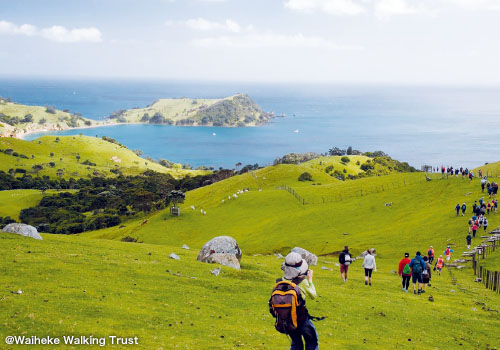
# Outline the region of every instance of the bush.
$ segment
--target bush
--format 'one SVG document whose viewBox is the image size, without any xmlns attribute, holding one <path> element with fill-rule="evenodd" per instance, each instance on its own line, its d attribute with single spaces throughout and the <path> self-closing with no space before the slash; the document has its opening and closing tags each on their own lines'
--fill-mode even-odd
<svg viewBox="0 0 500 350">
<path fill-rule="evenodd" d="M 22 174 L 26 173 L 26 170 L 21 168 L 16 168 L 15 171 L 17 173 L 24 173 Z"/>
<path fill-rule="evenodd" d="M 305 172 L 303 173 L 299 176 L 298 181 L 303 181 L 301 182 L 308 181 L 313 181 L 312 175 L 308 172 Z"/>
<path fill-rule="evenodd" d="M 46 108 L 45 112 L 52 114 L 56 114 L 56 108 L 53 106 L 46 106 Z"/>
<path fill-rule="evenodd" d="M 371 163 L 367 162 L 363 164 L 360 167 L 361 170 L 366 171 L 373 170 L 374 168 L 374 167 Z"/>
<path fill-rule="evenodd" d="M 325 170 L 326 173 L 329 173 L 334 170 L 334 167 L 331 165 L 330 165 L 326 167 Z"/>
<path fill-rule="evenodd" d="M 344 155 L 341 159 L 341 162 L 345 163 L 349 163 L 350 161 L 349 157 L 345 156 Z"/>
</svg>

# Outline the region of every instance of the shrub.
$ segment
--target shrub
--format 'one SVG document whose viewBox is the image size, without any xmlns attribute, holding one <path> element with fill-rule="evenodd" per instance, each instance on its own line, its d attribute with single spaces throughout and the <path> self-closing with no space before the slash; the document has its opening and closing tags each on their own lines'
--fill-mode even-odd
<svg viewBox="0 0 500 350">
<path fill-rule="evenodd" d="M 305 172 L 303 173 L 299 176 L 298 181 L 303 181 L 301 182 L 308 181 L 313 181 L 312 175 L 308 172 Z"/>
<path fill-rule="evenodd" d="M 334 167 L 331 165 L 330 165 L 326 167 L 325 170 L 326 173 L 329 173 L 334 170 Z"/>
<path fill-rule="evenodd" d="M 56 108 L 53 106 L 48 106 L 47 104 L 45 112 L 52 114 L 56 114 Z"/>
<path fill-rule="evenodd" d="M 16 168 L 15 171 L 17 173 L 24 173 L 22 174 L 26 173 L 26 169 L 18 168 Z"/>
<path fill-rule="evenodd" d="M 374 168 L 374 167 L 371 163 L 367 162 L 363 164 L 360 167 L 360 169 L 364 171 L 373 170 Z"/>
<path fill-rule="evenodd" d="M 345 156 L 344 155 L 341 159 L 341 162 L 345 163 L 349 163 L 350 161 L 349 157 Z"/>
</svg>

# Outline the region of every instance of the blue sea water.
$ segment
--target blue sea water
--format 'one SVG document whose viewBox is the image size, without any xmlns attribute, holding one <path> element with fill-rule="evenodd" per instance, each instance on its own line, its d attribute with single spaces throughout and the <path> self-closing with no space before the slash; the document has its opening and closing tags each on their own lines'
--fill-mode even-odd
<svg viewBox="0 0 500 350">
<path fill-rule="evenodd" d="M 1 79 L 0 84 L 0 95 L 20 103 L 34 105 L 53 105 L 59 108 L 81 113 L 87 118 L 100 119 L 116 110 L 145 106 L 160 98 L 179 97 L 204 98 L 218 98 L 241 92 L 250 95 L 264 110 L 287 115 L 261 127 L 233 128 L 209 127 L 180 127 L 156 125 L 128 125 L 56 132 L 48 134 L 67 135 L 81 134 L 100 137 L 104 135 L 114 138 L 132 149 L 141 149 L 147 156 L 195 165 L 234 167 L 235 163 L 267 165 L 272 163 L 275 158 L 291 152 L 325 152 L 334 145 L 344 148 L 349 146 L 362 151 L 382 150 L 397 159 L 418 167 L 422 164 L 464 166 L 472 167 L 499 160 L 500 138 L 500 88 L 472 87 L 380 86 L 209 83 L 189 82 L 121 80 L 109 81 L 36 79 Z M 27 139 L 35 139 L 42 134 L 30 134 Z"/>
</svg>

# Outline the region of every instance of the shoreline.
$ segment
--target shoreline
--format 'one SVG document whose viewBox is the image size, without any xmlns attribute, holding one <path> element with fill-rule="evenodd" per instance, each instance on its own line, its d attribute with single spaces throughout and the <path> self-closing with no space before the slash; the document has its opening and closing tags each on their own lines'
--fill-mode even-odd
<svg viewBox="0 0 500 350">
<path fill-rule="evenodd" d="M 50 129 L 34 130 L 23 133 L 21 136 L 14 136 L 19 139 L 24 140 L 26 136 L 37 133 L 52 132 L 52 131 L 57 132 L 71 130 L 76 130 L 91 129 L 101 127 L 108 127 L 124 125 L 160 125 L 176 127 L 214 127 L 233 128 L 237 128 L 240 126 L 224 126 L 202 125 L 178 125 L 158 124 L 154 124 L 139 122 L 133 122 L 129 123 L 109 123 L 97 125 L 76 127 L 72 128 L 60 129 L 61 130 Z M 261 127 L 271 122 L 258 125 L 246 125 L 242 128 L 253 127 Z"/>
</svg>

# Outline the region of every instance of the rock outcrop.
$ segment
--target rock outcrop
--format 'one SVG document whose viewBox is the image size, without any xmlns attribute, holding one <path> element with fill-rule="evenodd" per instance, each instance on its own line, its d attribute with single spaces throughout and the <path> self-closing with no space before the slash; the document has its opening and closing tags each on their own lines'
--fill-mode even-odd
<svg viewBox="0 0 500 350">
<path fill-rule="evenodd" d="M 29 237 L 40 240 L 42 240 L 42 238 L 35 227 L 26 224 L 18 223 L 12 223 L 7 225 L 3 228 L 2 232 L 5 232 L 17 234 L 22 236 Z"/>
<path fill-rule="evenodd" d="M 304 260 L 308 263 L 309 266 L 313 266 L 317 265 L 318 259 L 316 255 L 304 249 L 299 247 L 296 247 L 292 249 L 292 253 L 293 252 L 300 254 Z"/>
<path fill-rule="evenodd" d="M 198 261 L 209 263 L 217 263 L 237 269 L 239 270 L 242 253 L 236 241 L 232 237 L 226 236 L 220 236 L 212 239 L 203 246 L 197 258 Z"/>
</svg>

